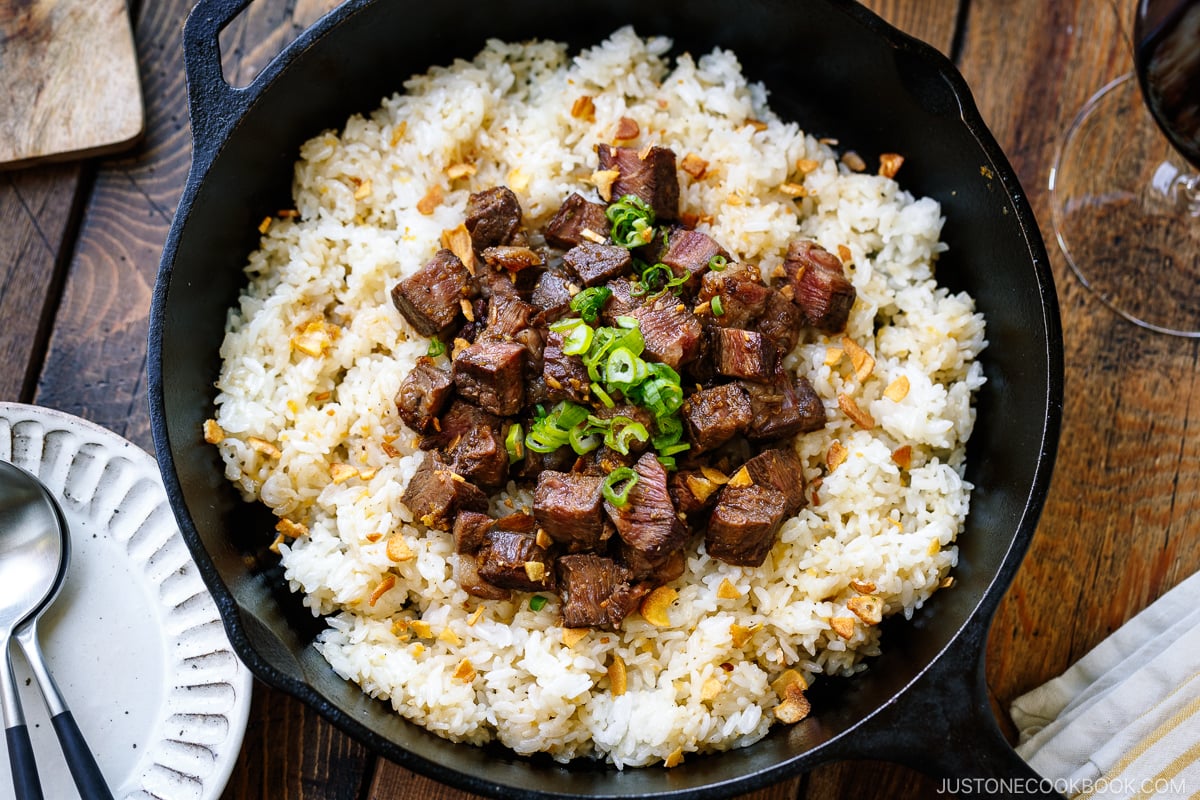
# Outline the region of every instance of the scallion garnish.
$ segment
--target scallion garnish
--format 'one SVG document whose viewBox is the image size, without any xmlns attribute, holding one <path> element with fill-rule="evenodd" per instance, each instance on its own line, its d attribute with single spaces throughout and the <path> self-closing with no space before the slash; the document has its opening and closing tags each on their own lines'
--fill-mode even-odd
<svg viewBox="0 0 1200 800">
<path fill-rule="evenodd" d="M 628 503 L 630 490 L 638 483 L 638 475 L 631 467 L 619 467 L 607 475 L 601 485 L 602 496 L 615 507 L 622 507 Z M 618 490 L 618 484 L 623 484 Z"/>
<path fill-rule="evenodd" d="M 569 303 L 571 310 L 579 314 L 582 319 L 589 324 L 595 322 L 607 300 L 611 295 L 611 289 L 606 286 L 598 286 L 584 289 L 574 296 Z"/>
<path fill-rule="evenodd" d="M 714 316 L 722 316 L 724 312 L 723 304 L 719 295 L 712 296 L 710 303 L 710 308 Z"/>
<path fill-rule="evenodd" d="M 725 269 L 728 263 L 727 257 L 717 254 L 711 258 L 708 264 L 708 268 L 712 271 L 719 272 Z"/>
<path fill-rule="evenodd" d="M 430 341 L 427 351 L 427 355 L 430 357 L 436 357 L 446 353 L 446 345 L 440 340 L 435 338 Z"/>
<path fill-rule="evenodd" d="M 514 423 L 510 428 L 505 440 L 505 445 L 508 455 L 509 463 L 512 464 L 524 458 L 525 453 L 524 444 L 525 439 L 522 427 L 519 423 Z"/>
<path fill-rule="evenodd" d="M 546 605 L 548 601 L 546 597 L 539 595 L 533 595 L 529 600 L 529 607 L 531 610 L 536 612 L 542 610 Z"/>
<path fill-rule="evenodd" d="M 653 209 L 643 200 L 635 195 L 626 194 L 606 208 L 606 216 L 612 224 L 611 237 L 616 245 L 631 249 L 647 244 L 653 239 L 654 234 L 653 227 L 655 220 Z"/>
</svg>

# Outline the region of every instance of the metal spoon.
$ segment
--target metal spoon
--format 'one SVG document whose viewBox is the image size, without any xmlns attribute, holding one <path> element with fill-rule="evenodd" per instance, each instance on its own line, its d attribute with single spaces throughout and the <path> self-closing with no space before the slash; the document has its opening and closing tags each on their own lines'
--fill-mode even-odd
<svg viewBox="0 0 1200 800">
<path fill-rule="evenodd" d="M 37 622 L 57 596 L 65 579 L 70 558 L 70 540 L 69 527 L 55 498 L 37 478 L 5 462 L 0 462 L 0 587 L 7 587 L 4 569 L 20 569 L 24 563 L 27 576 L 54 567 L 54 572 L 50 588 L 36 608 L 21 621 L 13 632 L 23 651 L 40 688 L 71 773 L 82 800 L 112 800 L 112 796 L 94 758 L 46 665 L 38 643 Z M 36 562 L 24 562 L 16 556 L 7 559 L 4 544 L 9 529 L 8 514 L 43 538 L 44 552 Z M 17 797 L 23 800 L 36 800 L 42 796 L 30 750 L 27 766 L 22 763 L 23 784 L 18 782 L 18 758 L 12 757 Z M 11 663 L 4 671 L 11 680 Z M 51 564 L 46 553 L 53 553 L 55 561 Z M 5 639 L 5 658 L 9 656 L 8 643 Z M 21 726 L 28 746 L 28 737 L 22 721 Z M 32 789 L 23 789 L 32 780 Z M 0 588 L 0 594 L 7 594 L 5 588 Z M 13 741 L 10 736 L 10 757 Z M 6 689 L 5 696 L 7 709 L 8 694 Z"/>
</svg>

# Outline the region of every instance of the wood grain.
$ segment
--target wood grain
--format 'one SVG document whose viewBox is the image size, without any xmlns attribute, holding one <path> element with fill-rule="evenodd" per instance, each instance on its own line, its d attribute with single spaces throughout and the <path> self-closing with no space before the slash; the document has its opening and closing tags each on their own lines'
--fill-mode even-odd
<svg viewBox="0 0 1200 800">
<path fill-rule="evenodd" d="M 125 0 L 30 0 L 0 4 L 0 139 L 0 168 L 19 167 L 50 159 L 90 156 L 114 152 L 133 143 L 142 132 L 143 119 L 137 60 Z"/>
</svg>

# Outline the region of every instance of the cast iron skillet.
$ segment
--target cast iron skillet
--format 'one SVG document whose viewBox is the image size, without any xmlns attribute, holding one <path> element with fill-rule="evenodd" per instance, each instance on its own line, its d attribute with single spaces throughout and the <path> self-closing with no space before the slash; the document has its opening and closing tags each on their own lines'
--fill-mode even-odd
<svg viewBox="0 0 1200 800">
<path fill-rule="evenodd" d="M 186 23 L 184 39 L 194 141 L 193 165 L 163 256 L 152 307 L 148 365 L 153 434 L 170 501 L 238 653 L 261 680 L 301 698 L 355 737 L 394 761 L 462 789 L 501 797 L 722 797 L 749 791 L 836 758 L 890 758 L 945 777 L 1020 779 L 1024 793 L 1049 792 L 1006 743 L 992 718 L 983 683 L 983 652 L 990 620 L 1030 541 L 1047 491 L 1059 430 L 1062 385 L 1061 334 L 1053 283 L 1035 220 L 1012 169 L 982 122 L 960 74 L 936 51 L 896 31 L 850 0 L 688 0 L 685 13 L 677 3 L 642 0 L 530 0 L 487 6 L 466 0 L 350 0 L 308 30 L 245 89 L 231 88 L 221 77 L 217 35 L 248 0 L 202 0 Z M 266 510 L 242 503 L 224 479 L 216 450 L 202 441 L 201 425 L 211 414 L 225 315 L 245 281 L 240 269 L 256 243 L 256 222 L 289 204 L 291 170 L 300 143 L 325 128 L 338 128 L 352 112 L 370 112 L 409 75 L 477 52 L 488 37 L 516 40 L 538 36 L 591 46 L 626 22 L 643 34 L 670 34 L 678 49 L 702 54 L 717 45 L 735 50 L 750 78 L 767 84 L 775 111 L 872 159 L 880 152 L 904 153 L 903 184 L 942 202 L 949 251 L 938 264 L 941 281 L 972 293 L 987 316 L 986 384 L 978 397 L 978 423 L 970 443 L 968 478 L 976 485 L 953 588 L 940 593 L 908 623 L 886 627 L 882 654 L 855 680 L 823 680 L 812 691 L 813 716 L 741 751 L 689 758 L 680 767 L 617 770 L 586 762 L 567 765 L 444 741 L 403 720 L 335 674 L 309 644 L 321 626 L 291 593 L 263 549 L 273 522 Z"/>
</svg>

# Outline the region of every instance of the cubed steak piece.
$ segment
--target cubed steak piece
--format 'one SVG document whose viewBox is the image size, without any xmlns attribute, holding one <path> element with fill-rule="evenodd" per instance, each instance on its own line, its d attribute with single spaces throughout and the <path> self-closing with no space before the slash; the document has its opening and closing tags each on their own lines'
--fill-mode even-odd
<svg viewBox="0 0 1200 800">
<path fill-rule="evenodd" d="M 499 417 L 460 399 L 455 399 L 447 410 L 439 419 L 439 431 L 422 437 L 421 448 L 443 450 L 446 461 L 455 473 L 484 488 L 497 488 L 507 481 L 508 457 L 503 438 L 505 422 Z"/>
<path fill-rule="evenodd" d="M 713 505 L 716 501 L 721 485 L 713 480 L 698 469 L 680 469 L 670 475 L 668 487 L 673 503 L 678 511 L 690 516 L 701 513 Z"/>
<path fill-rule="evenodd" d="M 798 240 L 790 243 L 783 265 L 789 283 L 793 292 L 793 301 L 803 310 L 808 324 L 828 334 L 844 333 L 850 312 L 856 298 L 856 289 L 845 275 L 842 263 L 837 257 L 812 240 Z"/>
<path fill-rule="evenodd" d="M 525 243 L 517 236 L 521 232 L 522 220 L 522 211 L 518 198 L 510 189 L 504 186 L 497 186 L 470 195 L 466 207 L 465 226 L 470 234 L 474 249 L 482 253 L 486 248 Z"/>
<path fill-rule="evenodd" d="M 772 347 L 762 335 L 756 332 L 733 328 L 713 327 L 711 331 L 711 337 L 713 364 L 717 374 L 759 382 L 769 382 L 774 370 L 774 355 Z"/>
<path fill-rule="evenodd" d="M 555 400 L 571 400 L 577 402 L 586 402 L 590 395 L 590 380 L 588 372 L 579 356 L 567 355 L 563 353 L 563 334 L 557 331 L 549 331 L 543 353 L 543 376 L 549 398 Z"/>
<path fill-rule="evenodd" d="M 749 397 L 744 388 L 738 383 L 729 383 L 695 392 L 686 399 L 682 407 L 682 414 L 689 440 L 693 446 L 692 453 L 698 453 L 718 447 L 736 434 L 746 432 L 752 421 L 752 412 Z"/>
<path fill-rule="evenodd" d="M 597 148 L 600 170 L 614 170 L 619 174 L 611 186 L 611 196 L 614 201 L 626 195 L 634 195 L 646 202 L 653 209 L 657 221 L 670 222 L 678 219 L 679 207 L 679 185 L 674 152 L 668 148 L 653 146 L 646 151 L 628 147 L 614 147 L 601 143 Z"/>
<path fill-rule="evenodd" d="M 767 486 L 754 484 L 742 487 L 725 486 L 709 518 L 705 539 L 707 555 L 733 565 L 757 567 L 762 565 L 774 544 L 777 533 L 785 517 L 786 499 L 782 492 Z"/>
<path fill-rule="evenodd" d="M 487 514 L 469 510 L 461 510 L 454 521 L 452 530 L 455 553 L 475 553 L 484 543 L 486 534 L 492 525 L 494 520 Z"/>
<path fill-rule="evenodd" d="M 682 548 L 670 551 L 655 560 L 648 559 L 645 553 L 630 546 L 623 541 L 618 540 L 616 555 L 617 562 L 629 569 L 633 576 L 633 581 L 642 582 L 649 588 L 667 583 L 683 575 L 686 569 L 686 557 Z"/>
<path fill-rule="evenodd" d="M 433 359 L 422 355 L 401 383 L 395 401 L 400 417 L 409 428 L 418 433 L 426 433 L 433 428 L 435 419 L 443 410 L 453 392 L 453 380 L 450 372 L 439 367 Z"/>
<path fill-rule="evenodd" d="M 457 474 L 435 453 L 429 453 L 410 480 L 400 501 L 409 509 L 416 521 L 433 529 L 450 531 L 455 515 L 461 510 L 487 512 L 488 498 L 480 489 Z"/>
<path fill-rule="evenodd" d="M 585 242 L 607 241 L 612 227 L 606 215 L 604 206 L 587 200 L 581 194 L 573 193 L 563 204 L 547 224 L 544 230 L 545 239 L 551 245 L 564 249 L 569 249 Z"/>
<path fill-rule="evenodd" d="M 617 246 L 585 242 L 574 247 L 564 255 L 563 263 L 578 276 L 583 285 L 590 287 L 606 283 L 628 271 L 632 263 L 632 257 L 626 248 Z"/>
<path fill-rule="evenodd" d="M 492 413 L 503 416 L 514 415 L 520 411 L 524 403 L 524 386 L 522 373 L 524 362 L 525 347 L 517 343 L 498 341 L 478 341 L 462 350 L 453 361 L 453 376 L 456 389 L 460 395 Z"/>
<path fill-rule="evenodd" d="M 766 450 L 750 459 L 742 466 L 754 484 L 771 487 L 782 493 L 786 499 L 785 516 L 790 517 L 799 512 L 807 503 L 803 465 L 795 451 L 791 446 Z"/>
<path fill-rule="evenodd" d="M 753 419 L 746 436 L 753 441 L 776 440 L 820 429 L 826 424 L 826 414 L 823 403 L 805 376 L 792 377 L 779 370 L 768 384 L 742 383 L 750 398 Z"/>
<path fill-rule="evenodd" d="M 687 281 L 683 284 L 687 292 L 695 294 L 714 257 L 718 256 L 728 261 L 731 255 L 712 238 L 702 232 L 675 226 L 667 232 L 667 246 L 659 251 L 656 260 L 670 268 L 676 277 L 687 277 Z"/>
<path fill-rule="evenodd" d="M 545 471 L 539 475 L 534 497 L 533 513 L 538 523 L 549 536 L 572 552 L 593 551 L 600 547 L 605 533 L 606 518 L 603 512 L 600 477 L 576 473 Z"/>
<path fill-rule="evenodd" d="M 803 312 L 797 305 L 778 292 L 773 292 L 768 296 L 765 306 L 754 327 L 761 334 L 771 343 L 777 364 L 797 346 L 802 329 L 806 323 Z"/>
<path fill-rule="evenodd" d="M 517 272 L 533 267 L 539 266 L 543 263 L 540 255 L 528 247 L 522 246 L 501 245 L 485 248 L 481 254 L 486 263 L 495 269 Z"/>
<path fill-rule="evenodd" d="M 628 315 L 634 310 L 641 306 L 642 298 L 633 294 L 634 286 L 628 278 L 622 277 L 609 282 L 607 286 L 611 293 L 602 309 L 602 315 L 606 324 L 615 326 L 617 317 Z"/>
<path fill-rule="evenodd" d="M 701 350 L 703 327 L 698 318 L 673 296 L 668 293 L 649 304 L 632 309 L 628 314 L 638 320 L 641 334 L 645 345 L 644 357 L 667 365 L 676 371 L 697 358 Z"/>
<path fill-rule="evenodd" d="M 741 264 L 734 264 L 719 272 L 708 272 L 703 276 L 697 300 L 701 303 L 708 302 L 714 321 L 721 326 L 732 328 L 751 328 L 764 311 L 769 298 L 774 292 L 762 282 L 757 268 Z"/>
<path fill-rule="evenodd" d="M 486 536 L 484 544 L 477 553 L 478 572 L 483 579 L 497 587 L 522 591 L 536 591 L 554 588 L 553 560 L 547 551 L 538 545 L 534 534 L 495 527 Z"/>
<path fill-rule="evenodd" d="M 493 295 L 488 307 L 485 338 L 500 339 L 506 337 L 512 337 L 529 326 L 531 318 L 536 312 L 533 306 L 512 295 Z"/>
<path fill-rule="evenodd" d="M 567 628 L 617 628 L 627 612 L 622 603 L 618 605 L 609 602 L 615 591 L 623 587 L 628 587 L 631 576 L 629 571 L 609 558 L 590 553 L 559 556 L 556 562 L 559 593 L 562 599 L 562 625 Z"/>
<path fill-rule="evenodd" d="M 488 582 L 481 577 L 478 570 L 478 558 L 476 553 L 453 553 L 451 557 L 452 576 L 454 581 L 465 591 L 470 595 L 484 599 L 504 600 L 511 598 L 511 590 L 494 585 Z"/>
<path fill-rule="evenodd" d="M 396 284 L 391 291 L 391 299 L 396 308 L 419 334 L 430 337 L 443 335 L 451 331 L 461 320 L 462 300 L 469 297 L 471 290 L 471 274 L 454 253 L 447 248 L 438 251 L 432 259 L 414 274 Z"/>
<path fill-rule="evenodd" d="M 564 274 L 551 270 L 545 270 L 539 277 L 531 296 L 530 301 L 537 311 L 537 323 L 547 325 L 566 315 L 570 310 L 570 302 L 573 296 L 572 288 L 578 288 Z"/>
<path fill-rule="evenodd" d="M 682 546 L 689 532 L 676 515 L 667 487 L 667 473 L 654 454 L 647 451 L 633 466 L 638 481 L 629 489 L 625 505 L 617 506 L 605 498 L 605 511 L 614 524 L 621 539 L 644 554 L 652 561 L 658 561 L 669 552 Z"/>
</svg>

